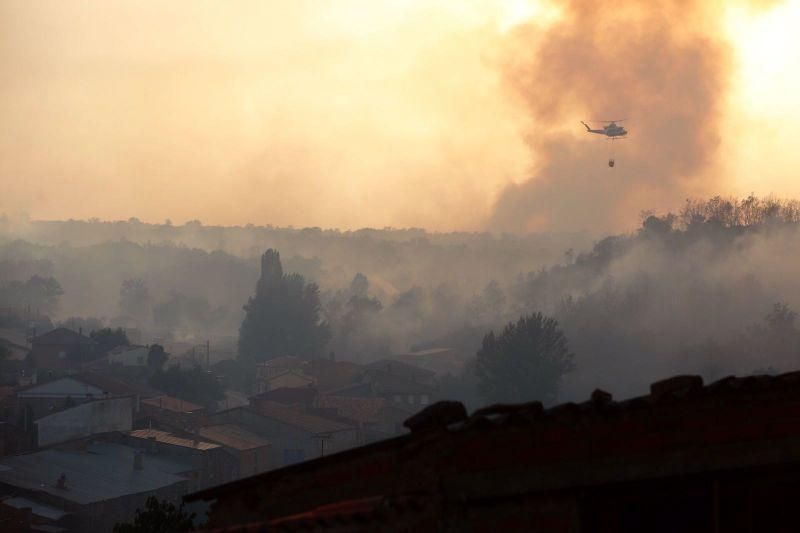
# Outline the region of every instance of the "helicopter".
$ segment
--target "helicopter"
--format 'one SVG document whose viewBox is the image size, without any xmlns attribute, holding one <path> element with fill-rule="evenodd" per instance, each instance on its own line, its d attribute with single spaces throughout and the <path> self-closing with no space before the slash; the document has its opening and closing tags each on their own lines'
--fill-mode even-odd
<svg viewBox="0 0 800 533">
<path fill-rule="evenodd" d="M 617 122 L 623 122 L 624 120 L 608 120 L 592 121 L 594 122 L 603 124 L 602 129 L 592 129 L 589 125 L 582 121 L 581 122 L 586 128 L 587 132 L 589 133 L 605 135 L 612 142 L 617 139 L 625 138 L 628 132 L 625 128 L 617 124 Z M 613 156 L 613 150 L 612 153 L 612 157 L 610 157 L 608 163 L 609 167 L 614 167 L 615 163 Z"/>
<path fill-rule="evenodd" d="M 623 120 L 613 120 L 611 121 L 596 121 L 596 122 L 605 124 L 601 129 L 593 129 L 583 121 L 580 122 L 586 127 L 588 133 L 601 134 L 613 139 L 626 136 L 628 132 L 624 127 L 617 125 L 617 122 L 623 122 Z"/>
</svg>

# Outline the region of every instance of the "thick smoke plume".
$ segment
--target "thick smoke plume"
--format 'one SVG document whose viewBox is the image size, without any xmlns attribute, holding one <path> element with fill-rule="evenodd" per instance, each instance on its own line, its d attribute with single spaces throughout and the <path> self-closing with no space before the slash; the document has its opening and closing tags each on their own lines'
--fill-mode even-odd
<svg viewBox="0 0 800 533">
<path fill-rule="evenodd" d="M 506 72 L 508 81 L 527 106 L 533 124 L 528 141 L 539 159 L 533 177 L 524 183 L 508 186 L 498 198 L 490 225 L 495 230 L 532 230 L 552 227 L 617 229 L 630 226 L 630 215 L 644 208 L 666 208 L 678 205 L 687 197 L 718 190 L 721 181 L 709 174 L 720 139 L 720 123 L 730 78 L 731 54 L 721 28 L 722 6 L 713 2 L 675 0 L 656 4 L 636 1 L 574 0 L 565 3 L 558 19 L 544 28 L 531 24 L 519 27 L 513 37 Z M 626 119 L 631 138 L 612 144 L 597 135 L 586 134 L 578 120 Z M 613 155 L 618 162 L 612 170 L 605 161 Z"/>
</svg>

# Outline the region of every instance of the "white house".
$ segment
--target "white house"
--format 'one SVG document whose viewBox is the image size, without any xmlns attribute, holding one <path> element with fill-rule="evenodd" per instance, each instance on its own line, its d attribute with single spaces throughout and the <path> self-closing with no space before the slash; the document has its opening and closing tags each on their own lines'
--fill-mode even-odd
<svg viewBox="0 0 800 533">
<path fill-rule="evenodd" d="M 109 364 L 120 364 L 123 366 L 146 366 L 149 349 L 146 346 L 135 345 L 131 346 L 118 346 L 109 352 Z"/>
</svg>

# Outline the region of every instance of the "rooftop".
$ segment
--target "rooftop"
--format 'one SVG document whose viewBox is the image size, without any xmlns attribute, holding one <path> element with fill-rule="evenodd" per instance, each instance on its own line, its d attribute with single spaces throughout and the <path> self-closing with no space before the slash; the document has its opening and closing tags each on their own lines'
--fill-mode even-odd
<svg viewBox="0 0 800 533">
<path fill-rule="evenodd" d="M 106 443 L 94 443 L 85 451 L 71 451 L 51 449 L 39 452 L 8 457 L 0 460 L 0 482 L 18 488 L 47 493 L 78 504 L 87 504 L 155 490 L 187 480 L 173 472 L 191 470 L 190 466 L 162 457 L 144 457 L 142 470 L 134 470 L 134 455 L 139 452 L 134 448 L 118 444 Z M 66 489 L 61 489 L 56 486 L 60 474 L 66 475 Z"/>
<path fill-rule="evenodd" d="M 32 344 L 53 344 L 57 345 L 64 344 L 75 344 L 79 343 L 84 344 L 97 344 L 94 340 L 80 333 L 64 327 L 59 327 L 38 336 L 32 340 Z"/>
<path fill-rule="evenodd" d="M 401 376 L 410 379 L 428 379 L 435 376 L 436 372 L 395 359 L 386 358 L 365 365 L 366 369 L 379 370 L 391 374 Z"/>
<path fill-rule="evenodd" d="M 188 448 L 196 449 L 204 451 L 220 447 L 220 445 L 208 442 L 179 437 L 167 432 L 153 429 L 141 429 L 132 431 L 128 433 L 131 437 L 148 440 L 153 440 L 160 443 Z"/>
<path fill-rule="evenodd" d="M 432 348 L 423 350 L 408 352 L 399 355 L 405 356 L 416 357 L 443 356 L 441 355 L 453 355 L 454 352 L 452 348 Z"/>
<path fill-rule="evenodd" d="M 371 368 L 367 371 L 367 380 L 374 385 L 374 390 L 380 394 L 397 394 L 401 395 L 408 394 L 432 394 L 433 387 L 424 383 L 421 383 L 405 375 L 398 374 L 393 371 L 387 372 L 379 367 Z M 431 371 L 430 375 L 435 374 Z"/>
<path fill-rule="evenodd" d="M 367 423 L 378 422 L 382 410 L 386 405 L 387 401 L 383 398 L 371 398 L 328 395 L 323 395 L 318 398 L 316 403 L 318 407 L 329 408 L 335 408 L 341 416 L 358 422 Z"/>
<path fill-rule="evenodd" d="M 203 410 L 204 407 L 181 399 L 172 397 L 165 395 L 155 397 L 146 399 L 141 401 L 141 403 L 147 405 L 170 411 L 181 413 L 191 413 Z"/>
<path fill-rule="evenodd" d="M 221 425 L 209 426 L 198 429 L 198 434 L 204 438 L 230 448 L 243 451 L 271 445 L 268 440 L 253 433 L 235 424 L 223 424 Z"/>
<path fill-rule="evenodd" d="M 55 521 L 59 520 L 68 514 L 67 512 L 61 509 L 23 497 L 12 497 L 1 500 L 1 504 L 20 510 L 29 507 L 34 515 Z"/>
<path fill-rule="evenodd" d="M 262 416 L 276 420 L 287 425 L 293 426 L 315 434 L 326 433 L 330 433 L 355 429 L 352 426 L 298 410 L 273 402 L 265 401 L 249 407 L 252 411 Z"/>
<path fill-rule="evenodd" d="M 106 392 L 116 395 L 137 395 L 144 398 L 148 398 L 162 393 L 146 385 L 129 380 L 123 380 L 106 372 L 96 371 L 86 371 L 74 376 L 76 379 L 102 389 Z"/>
<path fill-rule="evenodd" d="M 114 348 L 107 353 L 114 355 L 121 354 L 126 352 L 135 350 L 146 349 L 146 346 L 138 345 L 121 345 Z"/>
</svg>

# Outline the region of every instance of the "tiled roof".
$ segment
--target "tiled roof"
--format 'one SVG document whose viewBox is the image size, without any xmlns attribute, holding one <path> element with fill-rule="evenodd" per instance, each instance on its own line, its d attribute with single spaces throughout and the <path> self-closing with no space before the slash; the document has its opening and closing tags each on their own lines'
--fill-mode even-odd
<svg viewBox="0 0 800 533">
<path fill-rule="evenodd" d="M 147 440 L 149 439 L 161 443 L 188 448 L 198 449 L 203 451 L 220 447 L 220 445 L 203 441 L 196 440 L 178 437 L 170 433 L 152 429 L 142 429 L 132 431 L 128 434 L 132 437 Z"/>
<path fill-rule="evenodd" d="M 147 347 L 139 345 L 121 345 L 116 347 L 109 351 L 109 354 L 115 355 L 124 353 L 129 351 L 138 350 Z"/>
<path fill-rule="evenodd" d="M 248 407 L 254 412 L 262 416 L 278 421 L 287 425 L 293 426 L 315 434 L 326 433 L 330 433 L 355 429 L 352 426 L 311 414 L 273 402 L 265 401 Z"/>
<path fill-rule="evenodd" d="M 155 396 L 162 393 L 153 389 L 148 386 L 126 380 L 124 381 L 105 372 L 97 371 L 88 371 L 75 375 L 75 379 L 102 389 L 104 391 L 114 395 L 137 395 L 144 398 Z"/>
<path fill-rule="evenodd" d="M 198 430 L 199 435 L 206 439 L 237 450 L 248 450 L 271 445 L 268 440 L 253 433 L 235 424 L 223 424 L 221 425 L 203 427 Z"/>
<path fill-rule="evenodd" d="M 370 398 L 327 395 L 322 395 L 317 400 L 317 406 L 325 408 L 335 408 L 341 416 L 356 421 L 364 423 L 373 423 L 379 421 L 381 410 L 386 406 L 386 400 L 383 398 Z"/>
<path fill-rule="evenodd" d="M 313 387 L 281 387 L 269 390 L 252 397 L 256 401 L 271 401 L 283 404 L 292 404 L 303 405 L 310 404 L 317 395 L 317 390 Z"/>
<path fill-rule="evenodd" d="M 155 397 L 146 399 L 141 402 L 143 404 L 174 412 L 183 413 L 190 413 L 202 410 L 205 408 L 204 407 L 181 399 L 165 395 Z"/>
<path fill-rule="evenodd" d="M 414 415 L 411 433 L 258 475 L 190 495 L 187 501 L 220 497 L 228 493 L 267 484 L 274 488 L 288 475 L 296 488 L 301 476 L 317 481 L 328 467 L 340 471 L 350 465 L 367 465 L 374 482 L 396 474 L 397 457 L 407 458 L 409 453 L 431 455 L 450 473 L 530 471 L 539 473 L 545 468 L 550 475 L 533 474 L 525 478 L 529 491 L 633 480 L 652 475 L 685 475 L 716 469 L 800 461 L 799 449 L 779 443 L 796 442 L 800 435 L 795 415 L 800 411 L 800 371 L 774 376 L 764 375 L 725 378 L 705 386 L 700 376 L 677 376 L 651 384 L 650 394 L 617 402 L 609 393 L 597 389 L 585 403 L 569 402 L 545 409 L 540 402 L 487 406 L 468 416 L 459 402 L 439 402 Z M 404 461 L 403 473 L 411 479 L 415 468 L 429 473 L 431 467 L 425 459 Z M 664 461 L 678 456 L 685 458 L 672 464 Z"/>
</svg>

